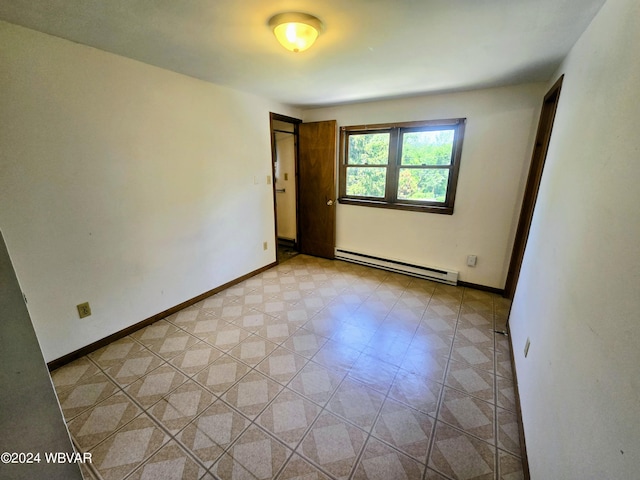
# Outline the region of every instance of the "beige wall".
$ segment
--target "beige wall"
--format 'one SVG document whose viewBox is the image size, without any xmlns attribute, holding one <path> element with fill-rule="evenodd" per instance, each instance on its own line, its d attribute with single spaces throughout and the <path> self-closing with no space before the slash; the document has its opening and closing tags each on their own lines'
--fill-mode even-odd
<svg viewBox="0 0 640 480">
<path fill-rule="evenodd" d="M 274 214 L 272 186 L 265 179 L 271 172 L 269 111 L 299 117 L 299 112 L 267 100 L 211 84 L 0 21 L 0 226 L 28 302 L 28 307 L 46 359 L 50 361 L 274 261 Z M 75 305 L 89 300 L 94 315 L 80 321 Z M 263 252 L 263 241 L 269 242 L 269 249 Z"/>
<path fill-rule="evenodd" d="M 463 117 L 467 118 L 455 208 L 453 216 L 345 205 L 337 205 L 337 248 L 429 266 L 459 270 L 461 280 L 497 288 L 504 287 L 532 146 L 544 89 L 540 83 L 518 86 L 350 105 L 303 111 L 303 121 L 314 121 L 336 119 L 341 126 Z M 476 268 L 466 267 L 466 256 L 477 255 L 478 261 Z"/>
<path fill-rule="evenodd" d="M 533 479 L 638 479 L 640 467 L 640 187 L 640 137 L 637 130 L 640 117 L 640 64 L 638 54 L 640 42 L 640 4 L 635 0 L 609 0 L 567 56 L 560 71 L 565 77 L 534 218 L 510 320 L 529 461 Z M 532 342 L 526 359 L 523 350 L 528 336 Z"/>
</svg>

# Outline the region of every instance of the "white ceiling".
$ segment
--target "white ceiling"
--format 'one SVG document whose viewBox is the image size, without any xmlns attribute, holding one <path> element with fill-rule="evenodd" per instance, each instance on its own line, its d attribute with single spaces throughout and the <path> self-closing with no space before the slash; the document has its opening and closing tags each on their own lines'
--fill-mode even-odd
<svg viewBox="0 0 640 480">
<path fill-rule="evenodd" d="M 0 4 L 0 19 L 204 80 L 257 94 L 289 104 L 306 107 L 548 80 L 563 58 L 606 0 L 181 0 L 3 0 Z M 277 43 L 266 22 L 272 15 L 285 11 L 302 11 L 320 17 L 326 29 L 311 50 L 296 54 L 287 51 Z"/>
</svg>

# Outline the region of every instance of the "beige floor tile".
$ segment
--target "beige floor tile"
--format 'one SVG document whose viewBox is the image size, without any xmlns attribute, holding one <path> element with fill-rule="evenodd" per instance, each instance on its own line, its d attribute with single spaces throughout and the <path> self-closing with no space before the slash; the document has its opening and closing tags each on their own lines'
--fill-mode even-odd
<svg viewBox="0 0 640 480">
<path fill-rule="evenodd" d="M 121 479 L 140 466 L 164 444 L 168 441 L 169 437 L 143 413 L 116 432 L 91 450 L 93 464 L 104 480 L 114 480 Z"/>
<path fill-rule="evenodd" d="M 523 479 L 509 338 L 494 334 L 495 325 L 506 322 L 510 302 L 494 294 L 441 284 L 349 263 L 298 255 L 269 270 L 192 305 L 51 373 L 73 439 L 79 449 L 98 453 L 92 466 L 107 480 L 130 478 L 268 479 L 277 474 L 281 479 L 378 478 L 441 480 L 445 478 Z M 164 434 L 170 430 L 175 440 Z"/>
<path fill-rule="evenodd" d="M 452 478 L 463 479 L 493 480 L 496 471 L 495 466 L 496 451 L 493 446 L 442 423 L 438 421 L 431 454 L 428 466 Z"/>
<path fill-rule="evenodd" d="M 400 370 L 420 375 L 439 382 L 443 382 L 445 377 L 448 363 L 448 357 L 427 352 L 417 349 L 408 348 L 401 365 Z"/>
<path fill-rule="evenodd" d="M 387 480 L 391 479 L 414 480 L 422 480 L 422 476 L 425 469 L 424 465 L 405 455 L 391 448 L 373 437 L 370 437 L 366 445 L 358 465 L 352 478 L 355 480 Z"/>
<path fill-rule="evenodd" d="M 523 467 L 521 459 L 501 450 L 498 450 L 498 456 L 499 474 L 497 478 L 500 480 L 523 480 L 525 477 L 523 471 Z"/>
<path fill-rule="evenodd" d="M 131 334 L 130 336 L 141 343 L 146 346 L 156 342 L 161 341 L 171 335 L 180 331 L 179 329 L 169 322 L 165 320 L 160 320 Z"/>
<path fill-rule="evenodd" d="M 230 388 L 221 398 L 227 403 L 238 410 L 250 419 L 254 420 L 266 406 L 270 402 L 275 398 L 278 393 L 282 390 L 283 386 L 254 370 L 252 370 L 237 383 Z"/>
<path fill-rule="evenodd" d="M 477 328 L 483 330 L 492 330 L 494 327 L 494 316 L 492 312 L 488 312 L 482 311 L 478 312 L 474 311 L 467 311 L 463 309 L 458 320 L 458 327 L 463 329 L 472 328 Z"/>
<path fill-rule="evenodd" d="M 448 478 L 429 468 L 428 467 L 425 473 L 425 477 L 424 480 L 449 480 Z"/>
<path fill-rule="evenodd" d="M 453 335 L 455 331 L 457 320 L 455 316 L 446 317 L 435 315 L 424 315 L 421 320 L 418 331 L 427 333 L 425 334 L 434 333 L 444 335 Z"/>
<path fill-rule="evenodd" d="M 302 457 L 294 453 L 278 477 L 278 480 L 330 480 L 330 478 L 315 466 Z"/>
<path fill-rule="evenodd" d="M 303 368 L 291 381 L 288 385 L 288 387 L 320 405 L 324 406 L 347 374 L 347 370 L 332 370 L 312 362 L 308 362 Z"/>
<path fill-rule="evenodd" d="M 422 463 L 426 463 L 428 450 L 434 419 L 391 399 L 387 398 L 372 432 L 374 436 L 386 442 Z"/>
<path fill-rule="evenodd" d="M 248 337 L 235 347 L 228 351 L 228 354 L 248 365 L 253 367 L 259 363 L 274 350 L 276 349 L 278 345 L 256 335 Z"/>
<path fill-rule="evenodd" d="M 226 323 L 221 326 L 214 332 L 203 337 L 203 339 L 211 345 L 225 352 L 227 352 L 237 346 L 238 344 L 251 335 L 250 332 L 231 323 Z"/>
<path fill-rule="evenodd" d="M 316 422 L 303 440 L 298 451 L 332 475 L 340 478 L 348 476 L 352 469 L 363 446 L 367 436 L 365 432 L 334 415 L 325 411 L 318 418 Z"/>
<path fill-rule="evenodd" d="M 496 403 L 498 406 L 511 411 L 516 412 L 515 393 L 514 386 L 512 380 L 504 377 L 496 377 L 496 392 L 497 396 Z"/>
<path fill-rule="evenodd" d="M 246 313 L 230 322 L 252 333 L 255 333 L 265 326 L 269 319 L 273 318 L 260 311 L 259 305 L 253 307 L 251 311 Z"/>
<path fill-rule="evenodd" d="M 299 327 L 294 323 L 289 323 L 286 319 L 269 317 L 265 322 L 265 324 L 260 328 L 256 330 L 256 335 L 257 335 L 279 345 L 286 341 L 290 336 L 294 334 Z"/>
<path fill-rule="evenodd" d="M 479 399 L 450 388 L 446 387 L 438 415 L 438 420 L 441 420 L 469 434 L 473 435 L 493 444 L 495 441 L 495 422 L 494 405 Z"/>
<path fill-rule="evenodd" d="M 100 370 L 85 356 L 84 356 L 57 369 L 51 373 L 51 378 L 53 382 L 56 392 L 59 393 L 96 374 Z"/>
<path fill-rule="evenodd" d="M 199 480 L 207 472 L 204 468 L 196 463 L 173 439 L 147 460 L 130 475 L 127 480 L 165 479 L 168 480 Z"/>
<path fill-rule="evenodd" d="M 450 360 L 446 377 L 445 384 L 470 395 L 480 398 L 491 403 L 495 403 L 494 394 L 494 375 L 484 370 L 474 368 L 464 363 L 458 362 Z"/>
<path fill-rule="evenodd" d="M 435 417 L 438 404 L 443 385 L 424 376 L 408 372 L 400 371 L 396 377 L 389 392 L 389 397 L 424 413 Z"/>
<path fill-rule="evenodd" d="M 83 377 L 79 380 L 71 387 L 64 390 L 58 394 L 58 399 L 66 420 L 68 421 L 73 418 L 96 405 L 118 391 L 118 387 L 102 372 L 98 372 L 91 376 L 87 377 Z"/>
<path fill-rule="evenodd" d="M 349 347 L 343 344 L 329 340 L 322 347 L 312 358 L 313 361 L 333 370 L 348 370 L 353 365 L 360 355 L 361 351 Z"/>
<path fill-rule="evenodd" d="M 240 435 L 251 422 L 222 401 L 218 400 L 197 417 L 175 437 L 186 446 L 205 466 L 210 467 L 220 458 L 223 453 Z"/>
<path fill-rule="evenodd" d="M 166 362 L 160 357 L 144 347 L 137 345 L 128 355 L 117 363 L 105 369 L 105 372 L 122 387 L 129 385 L 164 364 Z"/>
<path fill-rule="evenodd" d="M 235 478 L 235 463 L 240 465 L 257 479 L 264 480 L 273 478 L 293 452 L 255 426 L 250 426 L 234 443 L 223 457 L 211 468 L 214 473 L 222 478 Z"/>
<path fill-rule="evenodd" d="M 205 387 L 215 395 L 219 397 L 224 394 L 227 390 L 249 372 L 250 367 L 231 356 L 225 354 L 196 374 L 193 379 Z"/>
<path fill-rule="evenodd" d="M 199 338 L 204 338 L 212 333 L 216 332 L 218 328 L 224 325 L 225 323 L 222 319 L 218 318 L 212 310 L 207 310 L 204 312 L 200 312 L 195 321 L 191 322 L 185 322 L 181 324 L 175 321 L 174 324 L 195 336 Z"/>
<path fill-rule="evenodd" d="M 497 444 L 498 447 L 511 453 L 518 456 L 521 456 L 519 429 L 517 415 L 513 412 L 497 407 L 497 431 L 498 435 Z"/>
<path fill-rule="evenodd" d="M 297 354 L 307 358 L 312 358 L 322 347 L 327 342 L 327 338 L 324 337 L 309 330 L 305 327 L 299 329 L 284 342 L 282 346 Z"/>
<path fill-rule="evenodd" d="M 125 388 L 125 392 L 133 398 L 146 409 L 160 400 L 187 380 L 187 377 L 170 365 L 165 364 Z"/>
<path fill-rule="evenodd" d="M 204 342 L 200 342 L 195 344 L 178 355 L 169 360 L 169 363 L 188 376 L 194 375 L 219 358 L 223 355 L 222 351 Z"/>
<path fill-rule="evenodd" d="M 347 377 L 342 383 L 327 405 L 326 408 L 335 414 L 345 419 L 366 431 L 369 432 L 375 421 L 378 413 L 384 401 L 384 395 L 372 389 L 357 381 Z"/>
<path fill-rule="evenodd" d="M 166 336 L 167 337 L 154 341 L 150 341 L 145 344 L 147 348 L 166 360 L 169 360 L 178 355 L 195 344 L 202 341 L 201 340 L 182 330 L 179 331 Z"/>
<path fill-rule="evenodd" d="M 358 358 L 352 366 L 349 372 L 349 377 L 352 378 L 385 395 L 391 386 L 399 370 L 399 367 L 383 361 L 363 353 Z"/>
<path fill-rule="evenodd" d="M 68 425 L 69 431 L 80 448 L 84 453 L 102 441 L 114 432 L 132 420 L 142 412 L 123 392 L 118 392 L 101 402 L 94 407 L 73 419 Z"/>
<path fill-rule="evenodd" d="M 290 447 L 295 448 L 315 419 L 320 412 L 320 407 L 311 402 L 293 391 L 285 388 L 278 395 L 267 407 L 255 421 L 261 426 Z"/>
<path fill-rule="evenodd" d="M 480 329 L 474 328 L 470 329 L 462 329 L 457 331 L 451 355 L 451 358 L 457 361 L 466 363 L 476 368 L 480 368 L 488 371 L 494 373 L 494 360 L 495 354 L 492 345 L 493 339 L 486 342 L 482 339 L 487 339 L 494 334 L 489 330 L 483 330 L 488 334 L 484 334 Z M 476 339 L 477 343 L 468 340 L 465 334 Z"/>
<path fill-rule="evenodd" d="M 198 415 L 213 403 L 217 398 L 194 381 L 188 380 L 163 398 L 147 411 L 152 415 L 172 434 L 176 433 L 187 425 L 192 419 Z"/>
<path fill-rule="evenodd" d="M 258 370 L 270 378 L 284 385 L 285 385 L 307 364 L 308 359 L 292 352 L 283 347 L 278 347 L 256 367 Z"/>
<path fill-rule="evenodd" d="M 449 355 L 453 341 L 453 335 L 442 333 L 432 333 L 423 328 L 418 328 L 410 344 L 410 352 L 420 351 L 434 355 Z"/>
</svg>

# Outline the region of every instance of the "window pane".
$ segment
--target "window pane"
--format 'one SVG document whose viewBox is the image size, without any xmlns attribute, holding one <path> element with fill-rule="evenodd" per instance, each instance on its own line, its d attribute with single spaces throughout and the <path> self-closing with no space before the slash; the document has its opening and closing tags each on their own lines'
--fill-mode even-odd
<svg viewBox="0 0 640 480">
<path fill-rule="evenodd" d="M 378 165 L 385 165 L 388 163 L 389 151 L 389 133 L 376 133 L 372 134 L 355 134 L 349 135 L 348 158 L 348 164 L 367 165 L 365 164 Z"/>
<path fill-rule="evenodd" d="M 402 148 L 402 157 L 401 161 L 402 165 L 450 165 L 452 153 L 454 136 L 454 130 L 435 130 L 433 131 L 411 132 L 403 133 Z"/>
<path fill-rule="evenodd" d="M 347 167 L 346 195 L 351 196 L 378 197 L 383 198 L 385 195 L 386 173 L 386 167 Z"/>
<path fill-rule="evenodd" d="M 414 169 L 401 168 L 398 181 L 398 199 L 407 200 L 437 202 L 444 202 L 446 197 L 446 193 L 449 174 L 449 169 Z"/>
</svg>

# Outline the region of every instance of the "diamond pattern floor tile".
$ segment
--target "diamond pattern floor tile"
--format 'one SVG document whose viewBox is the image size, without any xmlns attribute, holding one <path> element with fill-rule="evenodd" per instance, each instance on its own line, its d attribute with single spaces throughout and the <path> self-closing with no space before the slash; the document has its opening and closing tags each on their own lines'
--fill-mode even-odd
<svg viewBox="0 0 640 480">
<path fill-rule="evenodd" d="M 68 425 L 69 431 L 79 446 L 83 451 L 87 451 L 96 445 L 140 414 L 141 410 L 122 392 L 118 392 L 72 420 Z"/>
<path fill-rule="evenodd" d="M 289 457 L 293 451 L 288 449 L 272 438 L 256 426 L 250 426 L 232 445 L 225 456 L 220 459 L 214 467 L 215 473 L 222 478 L 230 478 L 229 473 L 234 474 L 234 461 L 239 464 L 257 479 L 264 480 L 273 478 Z M 233 459 L 233 463 L 228 460 Z"/>
<path fill-rule="evenodd" d="M 194 381 L 189 380 L 163 398 L 147 411 L 156 418 L 170 433 L 174 434 L 186 426 L 190 421 L 213 403 L 217 399 L 213 395 Z"/>
<path fill-rule="evenodd" d="M 223 355 L 207 367 L 202 370 L 192 378 L 205 387 L 215 395 L 220 396 L 245 375 L 249 372 L 250 367 L 236 359 L 228 355 Z"/>
<path fill-rule="evenodd" d="M 83 378 L 70 388 L 64 390 L 57 395 L 64 415 L 67 420 L 71 419 L 92 407 L 115 393 L 119 389 L 103 372 L 99 372 L 94 375 L 87 378 Z"/>
<path fill-rule="evenodd" d="M 359 427 L 368 432 L 373 425 L 384 400 L 384 395 L 372 389 L 357 381 L 347 377 L 340 386 L 326 407 L 333 413 L 355 424 Z"/>
<path fill-rule="evenodd" d="M 254 419 L 276 396 L 283 389 L 283 386 L 254 370 L 246 375 L 237 383 L 228 390 L 222 397 L 224 401 L 238 410 L 250 419 Z"/>
<path fill-rule="evenodd" d="M 239 436 L 250 423 L 247 419 L 225 403 L 219 400 L 209 407 L 178 434 L 177 439 L 190 449 L 205 466 L 210 467 L 219 459 L 224 452 Z"/>
<path fill-rule="evenodd" d="M 430 437 L 434 419 L 395 401 L 387 398 L 372 432 L 374 436 L 386 442 L 422 463 L 426 463 Z"/>
<path fill-rule="evenodd" d="M 429 462 L 430 467 L 452 478 L 464 480 L 474 479 L 483 480 L 490 480 L 494 478 L 495 472 L 495 461 L 496 451 L 491 445 L 444 424 L 438 422 L 431 455 Z"/>
<path fill-rule="evenodd" d="M 114 480 L 123 478 L 139 466 L 169 440 L 169 436 L 164 433 L 152 420 L 143 413 L 116 432 L 91 450 L 92 456 L 92 462 L 94 466 L 105 480 Z"/>
<path fill-rule="evenodd" d="M 52 372 L 52 379 L 76 447 L 94 454 L 94 463 L 82 473 L 106 480 L 147 479 L 153 478 L 326 480 L 345 479 L 523 479 L 509 337 L 493 333 L 496 324 L 504 327 L 511 303 L 491 293 L 418 279 L 350 263 L 297 255 L 273 268 L 241 282 Z"/>
<path fill-rule="evenodd" d="M 131 480 L 173 479 L 191 480 L 199 480 L 207 472 L 204 468 L 196 463 L 175 441 L 170 441 L 147 460 L 126 479 Z"/>
<path fill-rule="evenodd" d="M 290 447 L 295 448 L 315 419 L 320 412 L 320 408 L 316 405 L 293 391 L 288 389 L 284 389 L 278 395 L 267 407 L 255 421 L 261 426 Z"/>
<path fill-rule="evenodd" d="M 390 479 L 407 480 L 421 480 L 425 466 L 392 448 L 370 436 L 359 463 L 352 478 L 355 480 L 386 480 Z"/>
<path fill-rule="evenodd" d="M 128 386 L 124 391 L 133 398 L 145 408 L 149 407 L 159 401 L 166 395 L 186 381 L 187 377 L 170 365 L 165 364 Z"/>
<path fill-rule="evenodd" d="M 494 430 L 495 425 L 494 412 L 495 406 L 479 399 L 450 388 L 445 388 L 444 396 L 441 405 L 438 418 L 443 421 L 470 434 L 480 438 L 490 443 L 494 443 L 495 439 Z"/>
<path fill-rule="evenodd" d="M 366 439 L 366 432 L 350 424 L 329 412 L 324 412 L 319 417 L 316 422 L 303 440 L 298 450 L 305 456 L 335 477 L 347 477 L 355 463 Z"/>
</svg>

